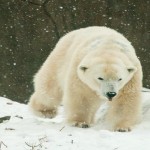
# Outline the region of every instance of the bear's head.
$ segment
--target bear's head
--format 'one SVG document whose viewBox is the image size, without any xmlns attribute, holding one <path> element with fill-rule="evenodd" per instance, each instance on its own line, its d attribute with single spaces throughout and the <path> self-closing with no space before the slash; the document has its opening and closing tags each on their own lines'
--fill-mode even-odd
<svg viewBox="0 0 150 150">
<path fill-rule="evenodd" d="M 120 89 L 121 89 L 130 81 L 137 69 L 129 59 L 128 57 L 124 56 L 120 58 L 117 56 L 110 55 L 112 54 L 106 55 L 105 54 L 101 56 L 90 56 L 90 55 L 86 57 L 81 61 L 78 67 L 77 71 L 79 79 L 84 83 L 91 89 L 95 91 L 96 91 L 97 94 L 104 98 L 108 98 L 106 99 L 111 100 L 118 94 Z"/>
</svg>

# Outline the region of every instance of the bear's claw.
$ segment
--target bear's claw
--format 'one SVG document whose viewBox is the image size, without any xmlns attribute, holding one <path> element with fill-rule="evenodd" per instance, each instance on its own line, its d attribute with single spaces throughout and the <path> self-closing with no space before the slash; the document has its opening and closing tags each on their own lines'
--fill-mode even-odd
<svg viewBox="0 0 150 150">
<path fill-rule="evenodd" d="M 73 124 L 73 126 L 83 128 L 89 128 L 90 127 L 87 123 L 83 122 L 77 122 Z"/>
<path fill-rule="evenodd" d="M 56 116 L 57 112 L 58 111 L 54 109 L 52 110 L 47 110 L 41 111 L 41 112 L 45 118 L 54 118 Z"/>
<path fill-rule="evenodd" d="M 50 118 L 50 119 L 54 118 L 57 114 L 57 110 L 55 109 L 53 109 L 47 110 L 46 109 L 44 110 L 33 111 L 33 113 L 37 116 L 44 118 Z"/>
<path fill-rule="evenodd" d="M 119 128 L 115 129 L 115 131 L 120 132 L 130 132 L 131 130 L 131 128 L 127 127 L 129 128 Z"/>
</svg>

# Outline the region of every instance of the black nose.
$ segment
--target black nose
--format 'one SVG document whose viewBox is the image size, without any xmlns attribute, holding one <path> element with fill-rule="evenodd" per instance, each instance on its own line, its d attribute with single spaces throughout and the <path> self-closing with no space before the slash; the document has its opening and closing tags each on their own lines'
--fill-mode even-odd
<svg viewBox="0 0 150 150">
<path fill-rule="evenodd" d="M 116 92 L 110 92 L 106 93 L 106 94 L 109 99 L 112 99 L 115 95 L 116 97 Z"/>
</svg>

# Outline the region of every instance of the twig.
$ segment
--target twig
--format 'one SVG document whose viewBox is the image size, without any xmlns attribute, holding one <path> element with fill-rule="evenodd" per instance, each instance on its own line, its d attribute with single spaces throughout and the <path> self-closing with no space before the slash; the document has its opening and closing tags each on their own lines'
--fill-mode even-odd
<svg viewBox="0 0 150 150">
<path fill-rule="evenodd" d="M 5 128 L 5 130 L 16 130 L 13 128 Z"/>
<path fill-rule="evenodd" d="M 14 116 L 21 119 L 23 119 L 23 117 L 18 115 Z"/>
<path fill-rule="evenodd" d="M 64 125 L 59 131 L 62 131 L 65 127 Z"/>
<path fill-rule="evenodd" d="M 45 145 L 43 145 L 44 142 L 48 142 L 47 137 L 48 136 L 44 136 L 44 137 L 38 139 L 38 143 L 31 143 L 25 142 L 26 145 L 32 149 L 30 150 L 35 150 L 35 148 L 38 148 L 36 147 L 41 148 Z"/>
<path fill-rule="evenodd" d="M 0 150 L 1 150 L 2 146 L 2 145 L 6 147 L 7 149 L 7 145 L 2 141 L 0 141 Z"/>
<path fill-rule="evenodd" d="M 36 145 L 37 144 L 30 144 L 26 142 L 24 143 L 29 147 L 31 147 L 31 150 L 34 150 L 35 148 L 40 146 L 41 147 L 42 147 L 41 143 Z"/>
<path fill-rule="evenodd" d="M 40 144 L 41 143 L 46 142 L 48 142 L 47 136 L 44 137 L 40 138 L 39 139 Z"/>
<path fill-rule="evenodd" d="M 71 141 L 72 145 L 74 142 L 72 139 Z"/>
</svg>

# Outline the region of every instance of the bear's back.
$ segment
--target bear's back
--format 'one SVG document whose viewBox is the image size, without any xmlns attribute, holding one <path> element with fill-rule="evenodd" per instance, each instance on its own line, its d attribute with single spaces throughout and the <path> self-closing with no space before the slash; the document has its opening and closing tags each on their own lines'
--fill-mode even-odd
<svg viewBox="0 0 150 150">
<path fill-rule="evenodd" d="M 69 51 L 74 51 L 79 48 L 82 49 L 83 46 L 84 48 L 85 49 L 91 49 L 91 50 L 102 44 L 112 45 L 112 43 L 117 45 L 121 47 L 125 53 L 131 52 L 131 53 L 135 54 L 135 51 L 130 42 L 120 33 L 114 30 L 103 26 L 101 27 L 96 26 L 92 26 L 92 27 L 83 28 L 70 32 L 63 37 L 62 40 L 62 41 L 66 39 L 67 39 L 71 40 L 72 38 L 71 44 L 71 48 L 69 48 Z"/>
</svg>

